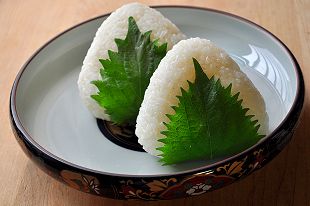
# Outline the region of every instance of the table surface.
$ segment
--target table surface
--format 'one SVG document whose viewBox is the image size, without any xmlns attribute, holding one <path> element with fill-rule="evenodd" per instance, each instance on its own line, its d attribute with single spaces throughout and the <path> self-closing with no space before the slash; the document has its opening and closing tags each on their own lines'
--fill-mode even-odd
<svg viewBox="0 0 310 206">
<path fill-rule="evenodd" d="M 74 190 L 54 180 L 36 167 L 24 154 L 14 138 L 10 127 L 8 114 L 9 94 L 14 79 L 22 65 L 36 49 L 60 32 L 78 23 L 88 19 L 114 10 L 129 1 L 121 0 L 86 0 L 82 1 L 66 0 L 30 0 L 26 1 L 18 0 L 0 0 L 0 46 L 2 50 L 0 54 L 0 148 L 0 205 L 73 205 L 77 206 L 102 205 L 200 205 L 261 205 L 310 205 L 310 110 L 308 88 L 306 88 L 306 98 L 303 115 L 300 124 L 292 141 L 273 161 L 261 170 L 241 181 L 222 189 L 198 197 L 168 201 L 147 202 L 135 201 L 119 201 L 97 197 Z M 264 27 L 276 35 L 289 47 L 296 57 L 302 69 L 307 87 L 310 80 L 310 0 L 261 0 L 257 1 L 251 0 L 247 1 L 237 0 L 151 0 L 141 2 L 151 5 L 163 5 L 169 3 L 175 5 L 188 5 L 212 8 L 229 12 L 247 18 Z"/>
</svg>

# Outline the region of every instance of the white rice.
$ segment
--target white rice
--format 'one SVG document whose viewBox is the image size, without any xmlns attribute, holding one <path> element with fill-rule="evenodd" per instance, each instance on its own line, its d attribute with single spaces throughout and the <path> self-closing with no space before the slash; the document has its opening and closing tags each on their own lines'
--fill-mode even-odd
<svg viewBox="0 0 310 206">
<path fill-rule="evenodd" d="M 133 16 L 141 32 L 152 30 L 151 39 L 159 39 L 160 43 L 168 42 L 168 49 L 181 40 L 185 38 L 185 35 L 181 33 L 179 29 L 170 21 L 157 11 L 145 5 L 138 3 L 131 3 L 121 7 L 111 14 L 102 24 L 99 28 L 83 62 L 82 69 L 79 76 L 78 83 L 81 98 L 88 109 L 92 112 L 95 117 L 103 119 L 109 120 L 109 116 L 105 112 L 103 108 L 99 106 L 97 102 L 90 97 L 93 94 L 97 94 L 97 88 L 93 85 L 90 82 L 101 78 L 99 73 L 101 66 L 99 62 L 99 58 L 106 59 L 108 58 L 108 50 L 118 51 L 114 39 L 119 38 L 124 39 L 128 30 L 128 17 Z"/>
<path fill-rule="evenodd" d="M 166 129 L 162 122 L 168 123 L 169 121 L 165 114 L 173 114 L 174 112 L 171 108 L 172 105 L 178 105 L 177 95 L 181 95 L 180 86 L 187 90 L 188 86 L 187 80 L 193 82 L 195 77 L 195 72 L 192 58 L 196 58 L 208 76 L 215 75 L 216 78 L 220 78 L 223 85 L 227 86 L 232 82 L 232 93 L 240 92 L 239 98 L 243 99 L 243 106 L 251 109 L 247 114 L 254 114 L 261 125 L 260 133 L 267 131 L 268 117 L 266 113 L 264 100 L 253 84 L 243 72 L 241 72 L 237 64 L 228 56 L 226 52 L 216 46 L 208 40 L 197 38 L 190 39 L 181 41 L 172 48 L 162 60 L 151 78 L 150 83 L 145 93 L 144 99 L 138 115 L 136 127 L 136 134 L 139 139 L 139 143 L 143 146 L 144 150 L 153 155 L 157 155 L 161 152 L 155 149 L 163 145 L 157 140 L 164 137 L 160 132 Z"/>
</svg>

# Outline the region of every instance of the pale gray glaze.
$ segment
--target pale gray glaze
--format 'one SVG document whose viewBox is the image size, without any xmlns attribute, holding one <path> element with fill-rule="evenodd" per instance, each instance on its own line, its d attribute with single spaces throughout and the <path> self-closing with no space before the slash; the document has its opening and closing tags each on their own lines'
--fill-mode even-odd
<svg viewBox="0 0 310 206">
<path fill-rule="evenodd" d="M 104 17 L 82 25 L 62 35 L 47 46 L 30 62 L 23 74 L 18 85 L 16 97 L 17 113 L 25 129 L 39 145 L 58 157 L 74 164 L 95 170 L 119 174 L 145 175 L 166 174 L 171 174 L 206 165 L 212 162 L 194 162 L 173 166 L 161 166 L 158 159 L 146 153 L 132 151 L 118 146 L 103 137 L 96 124 L 96 120 L 83 105 L 78 95 L 77 80 L 85 54 L 97 29 L 102 22 Z M 224 49 L 235 59 L 242 69 L 249 77 L 264 97 L 270 122 L 269 126 L 271 131 L 278 126 L 285 117 L 291 107 L 295 97 L 297 88 L 296 75 L 293 62 L 286 50 L 268 34 L 254 26 L 225 15 L 209 11 L 181 8 L 159 8 L 158 10 L 173 22 L 189 37 L 195 37 L 208 38 Z"/>
</svg>

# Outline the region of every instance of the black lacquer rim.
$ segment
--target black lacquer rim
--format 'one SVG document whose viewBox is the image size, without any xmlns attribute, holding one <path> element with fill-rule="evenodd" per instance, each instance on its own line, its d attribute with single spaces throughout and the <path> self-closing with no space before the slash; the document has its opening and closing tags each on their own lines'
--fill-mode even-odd
<svg viewBox="0 0 310 206">
<path fill-rule="evenodd" d="M 95 176 L 102 175 L 111 177 L 134 178 L 149 178 L 172 177 L 196 174 L 203 172 L 212 170 L 220 165 L 226 164 L 233 160 L 238 158 L 258 148 L 268 140 L 277 135 L 281 130 L 285 130 L 286 126 L 285 124 L 293 120 L 294 115 L 301 112 L 303 106 L 305 89 L 304 86 L 304 82 L 301 69 L 295 57 L 285 44 L 273 34 L 264 28 L 251 21 L 239 16 L 226 12 L 208 8 L 188 6 L 175 6 L 171 5 L 169 6 L 153 6 L 153 8 L 176 8 L 193 9 L 211 12 L 230 17 L 255 27 L 264 32 L 280 44 L 281 47 L 287 52 L 295 66 L 294 68 L 297 76 L 297 87 L 296 96 L 289 112 L 281 123 L 274 131 L 261 141 L 244 151 L 240 153 L 215 163 L 206 166 L 172 174 L 142 175 L 134 175 L 118 174 L 99 171 L 87 168 L 71 163 L 56 156 L 45 149 L 36 142 L 27 132 L 23 126 L 18 116 L 16 109 L 16 91 L 20 78 L 30 62 L 46 47 L 56 39 L 66 33 L 84 24 L 100 18 L 102 18 L 110 15 L 110 13 L 99 16 L 80 23 L 64 31 L 53 38 L 46 43 L 34 53 L 22 67 L 17 75 L 12 88 L 10 98 L 10 116 L 12 123 L 12 128 L 18 132 L 20 138 L 35 149 L 37 154 L 40 154 L 40 157 L 49 161 L 55 162 L 63 168 L 71 169 L 73 171 L 80 171 L 86 173 L 92 174 Z"/>
</svg>

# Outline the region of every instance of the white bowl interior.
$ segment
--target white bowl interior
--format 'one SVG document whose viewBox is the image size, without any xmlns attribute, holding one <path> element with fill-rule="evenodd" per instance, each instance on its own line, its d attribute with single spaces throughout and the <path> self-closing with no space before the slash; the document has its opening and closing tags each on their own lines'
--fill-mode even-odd
<svg viewBox="0 0 310 206">
<path fill-rule="evenodd" d="M 16 99 L 16 105 L 17 113 L 23 126 L 29 135 L 40 145 L 48 151 L 58 157 L 74 164 L 95 170 L 117 174 L 140 175 L 170 174 L 187 170 L 210 164 L 213 161 L 195 161 L 174 166 L 163 166 L 159 163 L 157 158 L 146 153 L 129 150 L 121 147 L 111 142 L 102 135 L 97 126 L 95 119 L 83 105 L 79 97 L 77 85 L 77 79 L 84 58 L 97 29 L 106 17 L 102 17 L 79 26 L 65 33 L 50 43 L 33 58 L 22 75 L 17 88 Z M 295 99 L 297 87 L 297 75 L 294 69 L 293 61 L 285 49 L 266 32 L 252 25 L 233 17 L 210 11 L 182 8 L 158 8 L 159 11 L 173 22 L 189 37 L 197 37 L 208 38 L 227 51 L 236 61 L 256 86 L 264 98 L 267 108 L 270 132 L 274 130 L 286 116 Z"/>
</svg>

